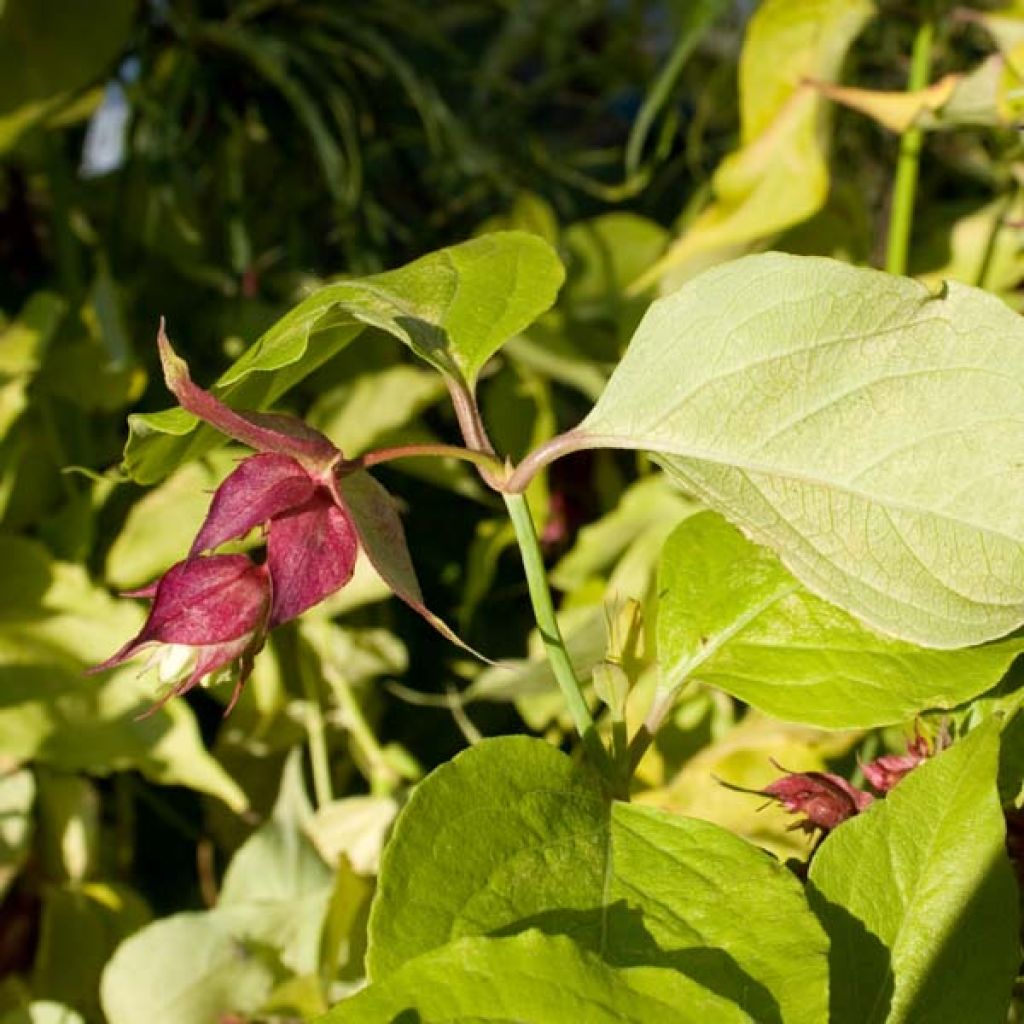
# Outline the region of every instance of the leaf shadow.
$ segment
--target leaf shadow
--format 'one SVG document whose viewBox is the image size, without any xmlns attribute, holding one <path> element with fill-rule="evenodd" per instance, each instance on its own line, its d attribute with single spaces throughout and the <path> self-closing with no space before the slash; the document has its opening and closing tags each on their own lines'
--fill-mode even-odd
<svg viewBox="0 0 1024 1024">
<path fill-rule="evenodd" d="M 892 1001 L 894 983 L 889 950 L 875 934 L 868 930 L 862 921 L 841 905 L 828 900 L 812 880 L 808 880 L 806 890 L 808 902 L 831 940 L 828 958 L 829 976 L 830 1021 L 865 1024 L 869 1021 L 885 1021 Z M 872 979 L 879 979 L 880 983 L 873 996 L 865 989 Z M 870 1013 L 863 1017 L 865 996 L 871 1000 Z"/>
<path fill-rule="evenodd" d="M 660 947 L 648 929 L 641 910 L 620 899 L 607 906 L 580 910 L 570 909 L 553 909 L 522 919 L 492 933 L 496 937 L 513 935 L 534 927 L 549 935 L 564 935 L 597 954 L 614 967 L 661 967 L 678 971 L 706 989 L 738 1005 L 760 1024 L 784 1024 L 780 1008 L 770 990 L 743 969 L 729 953 L 719 948 L 694 946 L 667 950 Z M 615 936 L 609 943 L 608 936 Z"/>
</svg>

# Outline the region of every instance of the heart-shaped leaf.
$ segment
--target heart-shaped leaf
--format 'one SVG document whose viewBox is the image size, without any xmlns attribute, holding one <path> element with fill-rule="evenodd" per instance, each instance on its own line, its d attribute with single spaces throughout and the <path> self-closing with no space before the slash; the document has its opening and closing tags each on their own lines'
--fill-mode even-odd
<svg viewBox="0 0 1024 1024">
<path fill-rule="evenodd" d="M 483 741 L 434 772 L 418 787 L 400 816 L 384 856 L 370 923 L 369 971 L 373 980 L 385 979 L 418 956 L 464 937 L 515 933 L 531 927 L 567 936 L 614 966 L 668 965 L 742 1007 L 759 1021 L 816 1024 L 826 1017 L 826 944 L 795 877 L 766 854 L 714 825 L 638 806 L 608 802 L 595 778 L 550 745 L 523 736 Z"/>
<path fill-rule="evenodd" d="M 819 258 L 765 253 L 713 269 L 651 307 L 594 410 L 562 446 L 635 448 L 659 452 L 672 478 L 737 524 L 752 538 L 773 548 L 804 586 L 893 636 L 928 646 L 947 648 L 982 642 L 1005 634 L 1024 622 L 1024 335 L 1024 321 L 991 294 L 953 283 L 935 295 L 916 282 Z"/>
</svg>

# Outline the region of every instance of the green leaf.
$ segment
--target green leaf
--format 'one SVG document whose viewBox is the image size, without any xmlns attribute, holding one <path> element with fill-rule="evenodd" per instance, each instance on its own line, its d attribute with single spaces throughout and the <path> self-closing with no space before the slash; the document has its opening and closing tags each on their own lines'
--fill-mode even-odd
<svg viewBox="0 0 1024 1024">
<path fill-rule="evenodd" d="M 840 609 L 813 595 L 798 583 L 770 550 L 757 546 L 712 511 L 686 519 L 669 538 L 663 550 L 658 579 L 657 646 L 663 686 L 674 689 L 691 678 L 717 687 L 778 718 L 830 728 L 868 727 L 903 722 L 928 709 L 953 708 L 997 684 L 1024 645 L 1016 639 L 963 650 L 933 651 L 880 635 Z"/>
<path fill-rule="evenodd" d="M 104 966 L 122 939 L 141 928 L 151 916 L 142 898 L 126 886 L 92 883 L 79 886 L 49 887 L 44 891 L 39 940 L 33 965 L 32 990 L 35 995 L 69 1005 L 91 1020 L 99 1019 L 98 982 Z"/>
<path fill-rule="evenodd" d="M 0 898 L 1 900 L 27 859 L 31 843 L 33 826 L 33 811 L 36 789 L 33 774 L 27 770 L 18 770 L 0 776 Z"/>
<path fill-rule="evenodd" d="M 572 549 L 556 564 L 550 575 L 551 584 L 564 591 L 571 592 L 582 586 L 587 580 L 600 575 L 612 567 L 641 535 L 653 531 L 661 534 L 673 524 L 695 511 L 698 506 L 681 494 L 661 475 L 653 474 L 636 482 L 624 492 L 617 506 L 597 520 L 581 528 Z"/>
<path fill-rule="evenodd" d="M 312 302 L 314 295 L 271 328 L 224 373 L 211 391 L 222 400 L 235 407 L 258 410 L 267 408 L 292 387 L 344 348 L 362 332 L 362 326 L 332 311 L 333 302 L 318 305 Z M 137 414 L 128 417 L 130 431 L 122 466 L 125 473 L 141 484 L 157 483 L 183 463 L 202 456 L 223 441 L 221 435 L 182 409 L 176 407 L 155 413 Z"/>
<path fill-rule="evenodd" d="M 308 416 L 308 423 L 325 434 L 351 459 L 380 444 L 383 440 L 441 399 L 445 393 L 444 383 L 435 373 L 416 367 L 400 364 L 381 370 L 362 374 L 321 396 Z"/>
<path fill-rule="evenodd" d="M 1020 962 L 1018 892 L 1005 852 L 1005 826 L 996 791 L 996 772 L 999 749 L 998 723 L 991 720 L 945 752 L 916 769 L 884 799 L 838 828 L 824 843 L 811 865 L 812 898 L 831 939 L 831 1020 L 837 1024 L 914 1024 L 925 1021 L 941 1024 L 1001 1024 L 1005 1019 L 1011 988 Z"/>
<path fill-rule="evenodd" d="M 1024 322 L 994 296 L 954 283 L 935 296 L 916 282 L 819 258 L 764 254 L 717 267 L 651 307 L 595 409 L 568 439 L 574 447 L 621 447 L 661 452 L 666 469 L 679 484 L 727 516 L 754 540 L 773 548 L 806 588 L 895 637 L 945 649 L 982 642 L 1005 634 L 1024 622 L 1024 438 L 1019 423 L 1024 377 Z"/>
<path fill-rule="evenodd" d="M 393 974 L 339 1005 L 323 1019 L 323 1024 L 379 1024 L 383 1021 L 415 1021 L 419 1024 L 505 1024 L 514 1020 L 526 1024 L 565 1024 L 570 1021 L 598 1024 L 727 1024 L 752 1020 L 735 1006 L 700 987 L 684 975 L 669 969 L 646 967 L 616 970 L 566 939 L 531 931 L 507 939 L 464 938 L 411 961 Z"/>
<path fill-rule="evenodd" d="M 6 0 L 0 7 L 0 153 L 14 144 L 24 130 L 62 105 L 73 92 L 91 83 L 112 64 L 127 39 L 135 14 L 135 3 L 131 0 L 99 0 L 84 6 L 74 0 L 61 0 L 43 5 L 30 0 Z"/>
<path fill-rule="evenodd" d="M 552 246 L 536 235 L 518 230 L 485 235 L 433 253 L 397 270 L 375 275 L 364 282 L 345 282 L 331 286 L 360 319 L 388 331 L 410 346 L 415 353 L 445 374 L 461 376 L 471 387 L 484 364 L 507 340 L 524 329 L 553 304 L 565 272 Z"/>
<path fill-rule="evenodd" d="M 65 300 L 49 292 L 42 291 L 34 294 L 27 300 L 17 319 L 0 329 L 0 439 L 5 438 L 11 427 L 28 405 L 27 388 L 32 378 L 42 366 L 45 354 L 66 313 L 67 305 Z"/>
<path fill-rule="evenodd" d="M 233 934 L 249 941 L 258 941 L 277 950 L 283 963 L 299 974 L 313 972 L 317 969 L 320 934 L 330 897 L 333 879 L 331 871 L 317 853 L 304 831 L 312 820 L 312 810 L 303 786 L 301 760 L 298 748 L 294 748 L 285 766 L 279 795 L 271 820 L 257 830 L 237 852 L 224 876 L 216 913 L 232 923 Z"/>
<path fill-rule="evenodd" d="M 715 826 L 637 806 L 608 803 L 594 778 L 550 745 L 524 736 L 485 740 L 437 770 L 414 791 L 385 850 L 370 923 L 369 974 L 378 981 L 422 954 L 465 936 L 505 934 L 536 926 L 552 934 L 563 934 L 617 966 L 656 965 L 672 967 L 747 1009 L 758 1021 L 821 1022 L 826 1010 L 826 942 L 794 877 L 767 855 Z"/>
<path fill-rule="evenodd" d="M 100 990 L 103 1011 L 108 1024 L 215 1024 L 235 1013 L 244 1018 L 258 1010 L 274 986 L 274 970 L 234 936 L 225 921 L 212 912 L 176 914 L 153 923 L 119 945 L 103 973 Z"/>
<path fill-rule="evenodd" d="M 0 673 L 4 680 L 4 700 L 0 710 L 0 748 L 11 758 L 40 760 L 66 771 L 82 771 L 97 775 L 134 768 L 159 783 L 184 785 L 216 796 L 236 811 L 244 811 L 247 801 L 241 790 L 204 748 L 192 711 L 183 701 L 173 701 L 143 720 L 137 717 L 150 708 L 157 695 L 153 682 L 139 678 L 139 668 L 133 665 L 94 677 L 85 675 L 85 669 L 107 658 L 141 627 L 142 617 L 138 604 L 116 599 L 92 583 L 80 566 L 54 561 L 40 545 L 23 538 L 1 537 L 0 562 L 5 568 L 0 580 Z"/>
<path fill-rule="evenodd" d="M 822 207 L 828 195 L 828 105 L 811 82 L 837 81 L 847 49 L 876 10 L 871 0 L 764 0 L 749 23 L 740 61 L 741 147 L 722 162 L 713 176 L 714 201 L 684 232 L 659 261 L 636 281 L 634 291 L 666 278 L 671 288 L 710 264 L 747 250 L 752 244 L 807 219 Z"/>
<path fill-rule="evenodd" d="M 262 410 L 352 341 L 367 326 L 377 327 L 399 338 L 421 357 L 464 387 L 472 385 L 481 367 L 506 342 L 552 305 L 565 273 L 553 249 L 538 237 L 522 232 L 500 232 L 440 250 L 394 271 L 328 285 L 307 298 L 276 324 L 223 375 L 212 391 L 231 406 Z M 196 418 L 178 408 L 129 418 L 132 433 L 125 451 L 124 470 L 139 483 L 155 483 L 182 462 L 208 451 L 219 437 L 209 426 L 197 427 Z"/>
</svg>

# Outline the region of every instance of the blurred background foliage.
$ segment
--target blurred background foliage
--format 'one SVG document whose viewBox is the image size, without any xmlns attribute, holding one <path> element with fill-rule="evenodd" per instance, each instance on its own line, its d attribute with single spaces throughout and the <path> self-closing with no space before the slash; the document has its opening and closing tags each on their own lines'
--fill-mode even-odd
<svg viewBox="0 0 1024 1024">
<path fill-rule="evenodd" d="M 209 382 L 300 299 L 329 279 L 386 269 L 480 232 L 511 226 L 538 233 L 558 248 L 569 274 L 557 306 L 490 363 L 479 392 L 496 447 L 514 458 L 584 416 L 652 297 L 712 263 L 764 245 L 882 266 L 900 132 L 914 125 L 927 132 L 909 266 L 928 280 L 954 276 L 1022 304 L 1021 83 L 1024 7 L 854 0 L 768 0 L 760 6 L 743 0 L 377 0 L 367 5 L 328 0 L 2 0 L 0 13 L 0 501 L 0 1021 L 167 1022 L 311 1019 L 361 978 L 364 924 L 381 842 L 410 784 L 479 736 L 525 730 L 567 743 L 570 730 L 529 620 L 524 583 L 501 505 L 464 466 L 415 460 L 382 470 L 381 478 L 409 510 L 405 525 L 428 603 L 503 667 L 475 665 L 395 603 L 367 565 L 337 597 L 275 636 L 235 712 L 223 720 L 224 687 L 198 691 L 141 720 L 159 685 L 133 668 L 83 676 L 139 626 L 140 608 L 113 595 L 144 584 L 180 558 L 237 451 L 225 448 L 186 464 L 154 488 L 142 488 L 118 471 L 128 414 L 167 406 L 152 344 L 160 314 L 201 382 Z M 664 538 L 694 507 L 641 457 L 597 452 L 559 462 L 530 489 L 573 657 L 587 675 L 607 654 L 609 620 L 637 614 L 628 652 L 634 722 L 655 683 L 656 566 Z M 775 775 L 771 758 L 793 770 L 846 765 L 900 742 L 900 730 L 842 735 L 774 721 L 715 690 L 689 688 L 637 774 L 637 799 L 718 821 L 785 857 L 808 853 L 784 815 L 714 781 L 761 787 Z M 281 407 L 306 416 L 351 455 L 387 444 L 458 436 L 442 383 L 385 334 L 372 330 L 290 390 Z M 931 79 L 948 87 L 906 99 L 908 56 L 919 19 L 939 19 Z M 322 739 L 331 751 L 331 779 L 312 780 L 305 748 Z M 156 986 L 167 995 L 160 1007 L 139 1000 Z"/>
</svg>

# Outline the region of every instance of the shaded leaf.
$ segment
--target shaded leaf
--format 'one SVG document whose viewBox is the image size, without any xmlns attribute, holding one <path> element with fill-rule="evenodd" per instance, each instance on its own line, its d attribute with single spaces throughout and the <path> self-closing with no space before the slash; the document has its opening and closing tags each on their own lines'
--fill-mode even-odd
<svg viewBox="0 0 1024 1024">
<path fill-rule="evenodd" d="M 663 686 L 674 689 L 692 678 L 718 687 L 778 718 L 831 728 L 855 728 L 900 723 L 930 709 L 951 708 L 996 685 L 1024 646 L 1024 641 L 1012 639 L 975 648 L 950 651 L 927 650 L 874 632 L 847 613 L 811 594 L 786 570 L 770 550 L 756 546 L 712 511 L 686 519 L 666 542 L 659 571 L 658 650 Z"/>
<path fill-rule="evenodd" d="M 839 1024 L 911 1024 L 915 1022 L 997 1024 L 1004 1021 L 1020 957 L 1017 889 L 1005 851 L 1005 826 L 995 787 L 999 747 L 998 722 L 991 720 L 945 752 L 914 770 L 887 797 L 831 833 L 813 860 L 810 872 L 812 900 L 831 938 L 831 1020 Z"/>
</svg>

